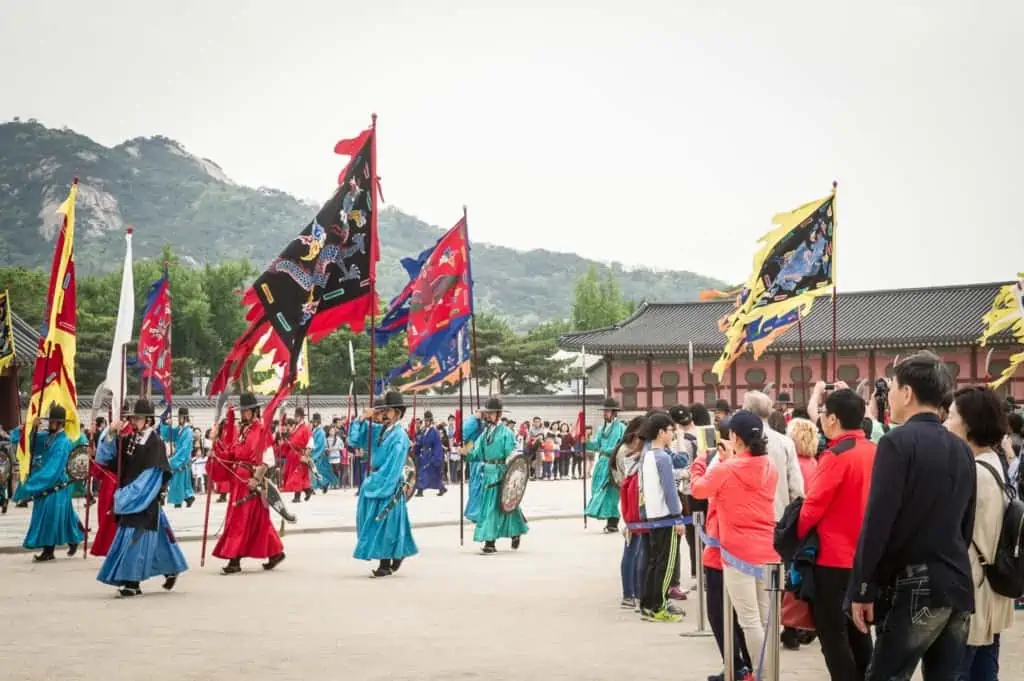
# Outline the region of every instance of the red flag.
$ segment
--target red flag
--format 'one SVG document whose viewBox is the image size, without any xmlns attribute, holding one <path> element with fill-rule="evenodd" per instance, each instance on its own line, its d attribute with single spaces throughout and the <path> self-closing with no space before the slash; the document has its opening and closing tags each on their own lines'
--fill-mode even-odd
<svg viewBox="0 0 1024 681">
<path fill-rule="evenodd" d="M 159 386 L 163 391 L 166 402 L 170 406 L 172 399 L 172 355 L 171 332 L 172 320 L 170 287 L 167 267 L 165 266 L 162 277 L 151 285 L 143 315 L 138 344 L 138 359 L 143 367 L 142 380 L 153 379 L 154 387 Z"/>
<path fill-rule="evenodd" d="M 581 410 L 578 415 L 575 431 L 575 436 L 578 441 L 582 441 L 585 437 L 586 433 L 585 419 L 584 412 Z"/>
<path fill-rule="evenodd" d="M 408 344 L 410 355 L 427 357 L 439 354 L 470 318 L 472 314 L 472 285 L 469 266 L 469 247 L 466 221 L 464 217 L 439 240 L 423 265 L 411 288 L 407 329 Z"/>
</svg>

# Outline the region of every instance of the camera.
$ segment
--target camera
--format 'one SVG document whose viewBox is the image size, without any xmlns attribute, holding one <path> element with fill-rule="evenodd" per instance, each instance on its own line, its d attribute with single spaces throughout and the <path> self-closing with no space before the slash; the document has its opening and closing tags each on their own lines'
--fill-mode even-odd
<svg viewBox="0 0 1024 681">
<path fill-rule="evenodd" d="M 883 420 L 888 402 L 888 395 L 890 388 L 889 382 L 884 378 L 881 377 L 875 380 L 875 394 L 876 406 L 879 420 Z"/>
</svg>

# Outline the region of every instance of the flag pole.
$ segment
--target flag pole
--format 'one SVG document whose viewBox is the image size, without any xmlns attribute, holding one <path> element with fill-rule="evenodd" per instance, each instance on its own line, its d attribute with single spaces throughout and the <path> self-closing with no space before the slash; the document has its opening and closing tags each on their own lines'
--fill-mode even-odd
<svg viewBox="0 0 1024 681">
<path fill-rule="evenodd" d="M 456 426 L 456 432 L 453 440 L 458 448 L 461 450 L 463 442 L 462 437 L 464 417 L 464 380 L 463 369 L 460 362 L 459 377 L 459 395 L 458 400 L 459 408 L 457 413 Z M 464 495 L 465 462 L 461 451 L 458 458 L 459 482 L 459 525 L 460 547 L 464 546 L 464 510 L 465 506 Z M 461 353 L 461 338 L 460 340 L 460 355 Z"/>
<path fill-rule="evenodd" d="M 835 198 L 838 184 L 837 180 L 832 182 L 832 193 L 833 199 L 832 203 L 833 219 L 832 248 L 832 278 L 833 282 L 832 303 L 832 382 L 838 381 L 837 372 L 837 360 L 838 356 L 837 343 L 837 287 L 835 266 L 836 256 L 836 236 L 837 230 L 836 225 Z"/>
<path fill-rule="evenodd" d="M 376 143 L 377 113 L 371 113 L 370 170 L 370 195 L 371 223 L 369 277 L 371 306 L 370 319 L 369 394 L 369 406 L 372 411 L 374 406 L 376 347 L 376 315 L 377 311 L 376 282 L 375 270 L 376 266 L 378 231 L 378 191 L 379 183 L 376 153 Z M 368 425 L 367 446 L 366 454 L 368 469 L 372 461 L 373 437 L 372 419 Z"/>
<path fill-rule="evenodd" d="M 473 311 L 471 317 L 471 331 L 472 353 L 470 371 L 472 379 L 470 386 L 470 406 L 473 402 L 473 383 L 476 383 L 476 410 L 481 409 L 481 404 L 479 378 L 479 364 L 477 346 L 475 303 L 473 299 L 474 284 L 472 272 L 472 259 L 471 255 L 472 247 L 468 231 L 468 208 L 464 203 L 463 208 L 463 219 L 468 252 L 467 265 L 471 294 L 471 307 Z"/>
<path fill-rule="evenodd" d="M 586 530 L 588 526 L 588 522 L 586 513 L 587 499 L 587 477 L 588 473 L 587 460 L 586 419 L 586 403 L 587 381 L 585 355 L 585 346 L 581 346 L 581 380 L 580 384 L 581 402 L 581 427 L 580 431 L 581 447 L 581 458 L 583 505 L 583 515 L 584 529 Z"/>
<path fill-rule="evenodd" d="M 798 330 L 798 344 L 800 365 L 801 397 L 802 403 L 805 408 L 808 403 L 807 388 L 808 383 L 806 373 L 802 324 L 802 314 L 798 309 L 798 318 L 797 322 Z"/>
</svg>

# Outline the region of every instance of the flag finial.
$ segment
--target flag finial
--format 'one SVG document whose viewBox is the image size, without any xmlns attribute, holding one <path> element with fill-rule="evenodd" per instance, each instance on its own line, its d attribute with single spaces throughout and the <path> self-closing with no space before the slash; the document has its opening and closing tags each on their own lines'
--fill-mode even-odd
<svg viewBox="0 0 1024 681">
<path fill-rule="evenodd" d="M 126 228 L 126 233 L 130 235 L 133 234 L 134 229 L 133 228 L 131 225 L 127 225 Z"/>
</svg>

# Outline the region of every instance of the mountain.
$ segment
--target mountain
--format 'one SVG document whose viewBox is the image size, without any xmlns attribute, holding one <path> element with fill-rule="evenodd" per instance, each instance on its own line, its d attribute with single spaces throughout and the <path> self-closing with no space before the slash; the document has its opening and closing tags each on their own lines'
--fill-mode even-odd
<svg viewBox="0 0 1024 681">
<path fill-rule="evenodd" d="M 232 182 L 214 161 L 191 154 L 179 143 L 163 136 L 130 139 L 110 149 L 73 130 L 48 128 L 31 119 L 0 124 L 0 264 L 31 267 L 49 266 L 59 221 L 55 213 L 74 175 L 80 176 L 76 257 L 79 272 L 86 273 L 120 267 L 124 224 L 139 226 L 132 244 L 137 258 L 156 257 L 167 242 L 182 260 L 199 265 L 208 261 L 248 258 L 261 270 L 307 222 L 317 207 L 276 189 L 245 187 Z M 701 289 L 722 286 L 722 282 L 687 271 L 669 272 L 606 266 L 575 255 L 538 249 L 525 252 L 476 242 L 473 252 L 477 305 L 483 310 L 497 312 L 520 328 L 569 316 L 575 279 L 593 266 L 613 273 L 626 297 L 636 300 L 692 300 Z M 379 289 L 385 298 L 395 294 L 406 281 L 398 259 L 415 254 L 432 244 L 443 231 L 389 206 L 380 215 L 381 259 L 378 270 Z"/>
</svg>

